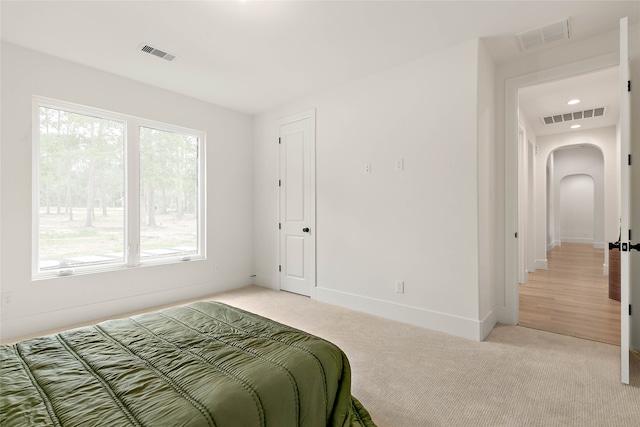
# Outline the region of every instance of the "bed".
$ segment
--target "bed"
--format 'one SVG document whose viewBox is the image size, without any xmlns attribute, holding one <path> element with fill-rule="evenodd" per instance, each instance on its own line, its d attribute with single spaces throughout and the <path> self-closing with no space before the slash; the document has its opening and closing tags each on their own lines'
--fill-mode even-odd
<svg viewBox="0 0 640 427">
<path fill-rule="evenodd" d="M 0 426 L 214 426 L 218 427 L 263 426 L 375 426 L 367 411 L 351 394 L 351 375 L 349 363 L 344 353 L 332 343 L 249 312 L 217 302 L 198 302 L 192 304 L 105 322 L 92 326 L 0 347 Z"/>
</svg>

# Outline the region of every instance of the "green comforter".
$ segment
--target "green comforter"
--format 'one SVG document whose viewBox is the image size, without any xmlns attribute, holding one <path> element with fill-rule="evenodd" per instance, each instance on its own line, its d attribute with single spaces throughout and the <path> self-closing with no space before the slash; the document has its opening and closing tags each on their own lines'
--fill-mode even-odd
<svg viewBox="0 0 640 427">
<path fill-rule="evenodd" d="M 0 346 L 0 426 L 215 426 L 219 427 L 262 426 L 374 426 L 367 412 L 350 394 L 350 366 L 344 353 L 332 343 L 248 312 L 219 303 L 200 302 L 189 305 L 107 322 L 46 337 L 33 339 L 9 346 Z"/>
</svg>

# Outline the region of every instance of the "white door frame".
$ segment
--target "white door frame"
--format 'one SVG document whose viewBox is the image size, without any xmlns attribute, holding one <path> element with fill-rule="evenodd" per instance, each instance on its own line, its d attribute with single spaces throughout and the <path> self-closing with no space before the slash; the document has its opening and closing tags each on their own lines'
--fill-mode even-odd
<svg viewBox="0 0 640 427">
<path fill-rule="evenodd" d="M 312 256 L 311 275 L 313 282 L 310 291 L 310 298 L 315 299 L 317 283 L 317 255 L 316 238 L 317 234 L 316 219 L 316 181 L 315 158 L 316 110 L 312 109 L 280 119 L 277 124 L 278 136 L 280 135 L 280 126 L 308 118 L 310 119 L 310 153 L 311 157 L 310 166 L 310 187 L 311 191 L 310 208 L 311 217 L 309 221 L 309 225 L 311 232 L 308 237 L 311 239 Z M 277 191 L 277 212 L 276 214 L 278 222 L 277 227 L 281 221 L 281 212 L 280 205 L 282 192 L 278 186 Z M 282 266 L 280 235 L 280 231 L 277 232 L 277 254 L 278 264 Z M 277 155 L 277 174 L 280 178 L 281 165 L 280 158 L 280 144 L 276 144 L 278 152 Z M 281 290 L 282 273 L 278 271 L 278 290 Z"/>
<path fill-rule="evenodd" d="M 515 236 L 518 231 L 519 218 L 518 211 L 518 122 L 518 90 L 523 87 L 571 77 L 619 65 L 619 56 L 617 52 L 610 54 L 581 61 L 513 78 L 506 81 L 505 90 L 505 219 L 505 307 L 503 322 L 511 324 L 519 324 L 519 272 L 518 267 L 519 255 L 518 240 Z"/>
<path fill-rule="evenodd" d="M 528 193 L 528 187 L 526 184 L 528 178 L 527 173 L 527 155 L 526 151 L 527 145 L 527 138 L 525 126 L 518 120 L 518 213 L 518 280 L 519 284 L 526 284 L 528 281 L 528 265 L 527 248 L 526 244 L 528 237 L 528 213 L 526 197 Z"/>
</svg>

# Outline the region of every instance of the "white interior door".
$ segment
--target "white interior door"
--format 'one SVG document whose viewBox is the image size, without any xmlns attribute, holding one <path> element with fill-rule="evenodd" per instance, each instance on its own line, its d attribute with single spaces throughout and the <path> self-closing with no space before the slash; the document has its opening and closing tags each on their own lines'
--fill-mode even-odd
<svg viewBox="0 0 640 427">
<path fill-rule="evenodd" d="M 625 16 L 620 22 L 620 75 L 621 97 L 620 113 L 621 160 L 621 246 L 620 258 L 621 278 L 621 381 L 629 385 L 629 358 L 630 336 L 630 317 L 629 313 L 630 303 L 630 264 L 631 250 L 629 236 L 631 213 L 631 205 L 630 201 L 631 187 L 629 157 L 631 152 L 630 135 L 631 124 L 630 107 L 630 93 L 628 83 L 630 81 L 628 51 L 628 20 Z"/>
<path fill-rule="evenodd" d="M 316 234 L 315 223 L 315 110 L 306 113 L 285 119 L 280 123 L 279 156 L 279 216 L 280 220 L 279 229 L 280 289 L 311 297 L 315 287 L 315 238 Z"/>
</svg>

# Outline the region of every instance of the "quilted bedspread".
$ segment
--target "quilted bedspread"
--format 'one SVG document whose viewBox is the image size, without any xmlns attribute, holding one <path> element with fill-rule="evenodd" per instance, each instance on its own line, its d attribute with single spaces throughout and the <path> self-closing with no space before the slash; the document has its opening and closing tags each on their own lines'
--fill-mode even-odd
<svg viewBox="0 0 640 427">
<path fill-rule="evenodd" d="M 221 303 L 200 302 L 108 322 L 0 347 L 0 426 L 202 426 L 233 427 L 248 426 L 374 426 L 368 413 L 350 394 L 350 366 L 344 353 L 330 342 L 248 312 Z"/>
</svg>

